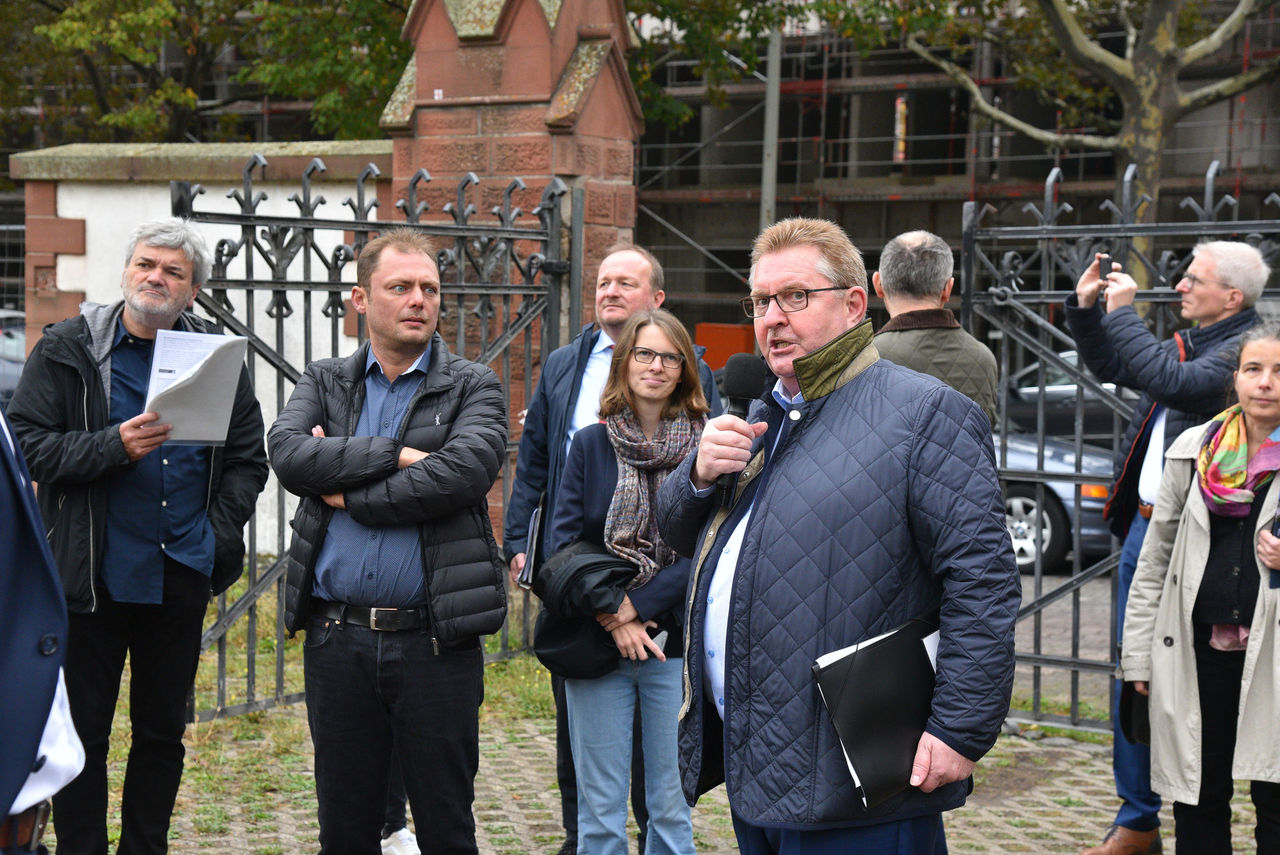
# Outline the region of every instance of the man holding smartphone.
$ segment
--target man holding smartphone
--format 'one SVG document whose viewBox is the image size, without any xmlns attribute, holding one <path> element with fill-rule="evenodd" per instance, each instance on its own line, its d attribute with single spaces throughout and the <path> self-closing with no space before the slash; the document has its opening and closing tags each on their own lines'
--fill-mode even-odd
<svg viewBox="0 0 1280 855">
<path fill-rule="evenodd" d="M 1227 385 L 1235 365 L 1234 352 L 1241 334 L 1259 320 L 1253 307 L 1271 272 L 1257 249 L 1243 242 L 1214 241 L 1199 244 L 1176 289 L 1181 295 L 1181 317 L 1194 325 L 1161 342 L 1152 334 L 1133 306 L 1138 284 L 1101 252 L 1079 279 L 1074 293 L 1066 299 L 1066 320 L 1083 362 L 1099 380 L 1129 386 L 1143 393 L 1115 458 L 1115 482 L 1103 513 L 1115 535 L 1124 540 L 1118 571 L 1118 593 L 1114 613 L 1119 644 L 1129 589 L 1158 490 L 1166 447 L 1184 430 L 1209 419 L 1223 408 Z M 1114 731 L 1113 768 L 1121 808 L 1100 846 L 1087 849 L 1081 855 L 1139 855 L 1161 851 L 1158 815 L 1161 801 L 1151 790 L 1149 747 L 1128 741 L 1120 730 L 1118 684 L 1113 699 L 1112 719 Z"/>
</svg>

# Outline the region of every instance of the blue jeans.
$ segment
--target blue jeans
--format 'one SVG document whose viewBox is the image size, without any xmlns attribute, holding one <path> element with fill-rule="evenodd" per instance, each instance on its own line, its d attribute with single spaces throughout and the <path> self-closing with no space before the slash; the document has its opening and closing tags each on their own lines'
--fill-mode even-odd
<svg viewBox="0 0 1280 855">
<path fill-rule="evenodd" d="M 864 855 L 948 855 L 941 815 L 935 814 L 866 826 L 810 830 L 768 828 L 751 825 L 733 813 L 733 824 L 741 855 L 844 855 L 849 852 Z"/>
<path fill-rule="evenodd" d="M 322 855 L 381 855 L 380 840 L 385 818 L 390 760 L 393 744 L 401 767 L 421 849 L 427 853 L 477 853 L 472 805 L 478 761 L 478 710 L 483 698 L 483 655 L 478 646 L 434 653 L 430 637 L 422 631 L 381 632 L 348 623 L 313 617 L 307 627 L 304 651 L 305 688 L 308 718 L 315 751 L 315 774 Z"/>
<path fill-rule="evenodd" d="M 682 696 L 682 659 L 673 657 L 664 662 L 651 658 L 643 662 L 621 661 L 618 670 L 594 680 L 565 680 L 571 742 L 578 785 L 578 855 L 627 855 L 626 813 L 631 765 L 633 714 L 638 697 L 641 712 L 646 801 L 649 817 L 645 855 L 694 855 L 689 805 L 684 800 L 678 771 L 677 718 Z"/>
<path fill-rule="evenodd" d="M 1160 797 L 1150 789 L 1150 746 L 1128 741 L 1123 735 L 1120 724 L 1119 705 L 1121 682 L 1116 680 L 1111 712 L 1114 733 L 1113 752 L 1113 771 L 1117 794 L 1123 801 L 1115 820 L 1116 825 L 1136 831 L 1151 831 L 1159 826 Z M 1149 523 L 1146 518 L 1136 514 L 1123 544 L 1118 567 L 1118 586 L 1116 608 L 1116 632 L 1117 644 L 1122 640 L 1124 613 L 1138 558 Z"/>
</svg>

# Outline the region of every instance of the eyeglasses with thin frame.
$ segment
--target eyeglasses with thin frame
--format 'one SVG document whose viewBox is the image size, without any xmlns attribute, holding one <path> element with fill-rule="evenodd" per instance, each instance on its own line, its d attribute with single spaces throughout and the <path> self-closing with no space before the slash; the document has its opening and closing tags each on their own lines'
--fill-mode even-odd
<svg viewBox="0 0 1280 855">
<path fill-rule="evenodd" d="M 1195 287 L 1202 284 L 1217 284 L 1234 291 L 1233 286 L 1228 285 L 1220 280 L 1206 279 L 1189 272 L 1185 272 L 1182 278 L 1189 282 L 1191 287 Z"/>
<path fill-rule="evenodd" d="M 651 364 L 655 358 L 660 358 L 663 367 L 669 369 L 676 369 L 682 366 L 684 358 L 681 354 L 659 352 L 643 347 L 632 347 L 633 359 L 642 364 Z"/>
<path fill-rule="evenodd" d="M 787 289 L 771 295 L 755 295 L 740 299 L 740 303 L 748 318 L 759 318 L 767 314 L 770 302 L 776 302 L 780 310 L 785 313 L 792 313 L 804 310 L 809 305 L 809 294 L 827 291 L 848 290 L 846 286 L 834 286 L 825 288 L 803 289 Z"/>
</svg>

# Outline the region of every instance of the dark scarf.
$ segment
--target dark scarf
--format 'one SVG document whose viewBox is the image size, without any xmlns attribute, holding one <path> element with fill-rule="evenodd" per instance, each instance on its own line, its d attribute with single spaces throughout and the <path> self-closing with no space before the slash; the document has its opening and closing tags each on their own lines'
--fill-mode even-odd
<svg viewBox="0 0 1280 855">
<path fill-rule="evenodd" d="M 618 477 L 616 490 L 608 510 L 604 532 L 605 545 L 609 552 L 639 566 L 639 572 L 627 588 L 634 589 L 649 581 L 658 571 L 675 560 L 675 553 L 661 540 L 653 510 L 653 500 L 666 475 L 674 469 L 695 446 L 705 422 L 701 417 L 694 421 L 684 412 L 661 421 L 652 439 L 646 438 L 634 413 L 628 408 L 605 419 L 609 439 L 617 457 Z"/>
</svg>

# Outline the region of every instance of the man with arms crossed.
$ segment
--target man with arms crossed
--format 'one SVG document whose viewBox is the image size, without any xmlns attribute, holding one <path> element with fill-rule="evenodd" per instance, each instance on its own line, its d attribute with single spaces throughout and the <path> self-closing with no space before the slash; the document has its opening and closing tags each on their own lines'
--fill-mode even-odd
<svg viewBox="0 0 1280 855">
<path fill-rule="evenodd" d="M 1181 295 L 1181 317 L 1197 325 L 1161 342 L 1150 331 L 1133 306 L 1137 283 L 1112 262 L 1112 270 L 1101 270 L 1098 258 L 1086 269 L 1066 303 L 1066 320 L 1083 362 L 1100 381 L 1126 385 L 1142 393 L 1115 460 L 1115 481 L 1104 512 L 1114 534 L 1124 541 L 1118 567 L 1118 592 L 1114 615 L 1116 639 L 1120 642 L 1128 593 L 1159 486 L 1166 448 L 1186 429 L 1208 420 L 1224 408 L 1228 384 L 1235 368 L 1235 351 L 1241 334 L 1259 321 L 1253 306 L 1265 286 L 1270 271 L 1256 248 L 1242 242 L 1217 241 L 1200 244 L 1176 289 Z M 1086 849 L 1082 855 L 1143 855 L 1162 851 L 1159 829 L 1160 797 L 1151 791 L 1149 746 L 1128 741 L 1121 730 L 1119 711 L 1120 681 L 1113 694 L 1113 772 L 1121 807 L 1099 846 Z"/>
<path fill-rule="evenodd" d="M 196 674 L 206 603 L 238 578 L 244 567 L 243 531 L 268 476 L 261 414 L 246 368 L 239 378 L 225 444 L 220 447 L 168 444 L 170 427 L 143 410 L 157 331 L 210 332 L 209 323 L 187 311 L 211 271 L 211 256 L 203 238 L 190 222 L 173 218 L 144 223 L 130 236 L 122 280 L 123 299 L 110 305 L 82 304 L 80 316 L 47 327 L 27 362 L 8 413 L 29 465 L 70 611 L 65 673 L 73 721 L 87 754 L 83 772 L 52 799 L 59 855 L 105 855 L 107 848 L 107 745 L 126 656 L 129 660 L 132 742 L 124 778 L 119 853 L 166 853 L 169 824 L 183 768 L 186 703 Z"/>
<path fill-rule="evenodd" d="M 710 420 L 697 449 L 664 483 L 658 498 L 659 525 L 669 545 L 695 560 L 687 613 L 685 706 L 681 713 L 680 748 L 683 783 L 689 801 L 725 780 L 742 853 L 938 853 L 946 850 L 940 813 L 964 803 L 975 763 L 992 746 L 1007 712 L 1013 675 L 1014 618 L 1020 603 L 1020 585 L 1004 517 L 988 420 L 973 402 L 938 381 L 878 358 L 866 319 L 866 276 L 860 254 L 839 227 L 823 220 L 793 219 L 766 228 L 753 247 L 750 296 L 743 301 L 776 384 L 753 404 L 745 421 L 729 414 Z M 816 657 L 882 633 L 938 609 L 941 633 L 931 717 L 917 748 L 909 789 L 873 809 L 864 809 L 810 670 Z M 728 473 L 737 482 L 727 508 L 713 501 L 715 481 Z"/>
<path fill-rule="evenodd" d="M 596 323 L 585 325 L 574 341 L 553 351 L 546 359 L 525 419 L 519 447 L 515 479 L 504 517 L 504 551 L 513 581 L 524 566 L 528 545 L 528 522 L 544 491 L 546 520 L 549 524 L 570 442 L 578 429 L 598 422 L 599 401 L 608 373 L 614 341 L 633 314 L 661 306 L 665 297 L 663 267 L 647 249 L 627 243 L 610 246 L 597 274 L 595 302 Z M 566 839 L 561 851 L 565 855 L 576 852 L 577 835 L 576 782 L 568 732 L 563 678 L 551 676 L 557 712 L 557 773 Z M 720 402 L 710 368 L 699 358 L 699 376 L 713 414 L 720 412 Z M 633 774 L 632 801 L 644 839 L 643 774 Z M 641 751 L 634 751 L 636 769 L 642 768 Z M 695 348 L 700 358 L 706 349 Z"/>
<path fill-rule="evenodd" d="M 437 329 L 441 301 L 439 274 L 429 239 L 418 231 L 391 230 L 362 248 L 351 305 L 367 319 L 369 340 L 351 356 L 310 363 L 267 437 L 272 465 L 285 488 L 300 496 L 287 568 L 286 630 L 306 630 L 304 657 L 306 703 L 313 742 L 321 850 L 326 855 L 379 855 L 393 739 L 423 852 L 476 853 L 472 805 L 478 758 L 478 713 L 483 694 L 481 635 L 499 630 L 506 614 L 505 578 L 485 500 L 506 450 L 507 422 L 500 381 L 491 369 L 449 352 Z"/>
</svg>

